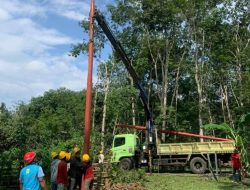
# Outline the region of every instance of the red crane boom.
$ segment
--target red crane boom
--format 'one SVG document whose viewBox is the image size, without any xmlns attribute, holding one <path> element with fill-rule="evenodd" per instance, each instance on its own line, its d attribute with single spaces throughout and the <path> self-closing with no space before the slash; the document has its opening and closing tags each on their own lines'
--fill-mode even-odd
<svg viewBox="0 0 250 190">
<path fill-rule="evenodd" d="M 201 138 L 206 139 L 218 141 L 232 141 L 232 139 L 222 138 L 211 136 L 200 135 L 191 133 L 183 132 L 172 131 L 166 130 L 159 130 L 160 133 L 164 133 L 166 134 L 182 136 L 191 137 Z M 119 124 L 115 126 L 122 128 L 128 128 L 135 129 L 139 130 L 146 131 L 146 127 L 142 126 L 127 125 L 121 124 Z"/>
</svg>

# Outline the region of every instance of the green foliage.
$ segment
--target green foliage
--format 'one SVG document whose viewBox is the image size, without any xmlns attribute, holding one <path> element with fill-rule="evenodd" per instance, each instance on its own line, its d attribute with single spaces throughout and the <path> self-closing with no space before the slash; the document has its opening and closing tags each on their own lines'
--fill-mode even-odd
<svg viewBox="0 0 250 190">
<path fill-rule="evenodd" d="M 115 166 L 115 167 L 110 168 L 109 174 L 110 180 L 111 178 L 112 183 L 129 183 L 140 182 L 144 182 L 146 178 L 146 174 L 144 170 L 141 169 L 137 170 L 125 171 L 120 169 Z"/>
<path fill-rule="evenodd" d="M 248 114 L 245 114 L 241 116 L 239 121 L 239 125 L 244 126 L 250 126 L 250 113 L 246 113 Z"/>
<path fill-rule="evenodd" d="M 233 129 L 228 125 L 224 123 L 220 125 L 216 124 L 208 124 L 203 126 L 204 129 L 209 131 L 210 130 L 221 130 L 231 137 L 235 142 L 235 146 L 240 148 L 241 161 L 242 165 L 245 169 L 248 169 L 249 167 L 249 163 L 247 151 L 245 147 L 246 147 L 246 142 L 244 142 L 242 136 L 240 135 L 238 130 Z M 242 117 L 240 120 L 241 121 L 240 124 L 241 124 L 243 120 L 242 121 Z"/>
<path fill-rule="evenodd" d="M 127 122 L 131 122 L 132 116 L 131 109 L 132 108 L 128 109 L 131 105 L 131 101 L 134 96 L 135 99 L 136 95 L 136 91 L 134 87 L 128 86 L 123 86 L 125 87 L 112 89 L 112 90 L 109 94 L 107 102 L 108 102 L 108 116 L 111 120 L 113 118 L 114 123 L 116 118 L 118 118 L 121 123 Z"/>
<path fill-rule="evenodd" d="M 236 140 L 237 137 L 236 136 L 235 132 L 230 126 L 225 123 L 218 125 L 220 124 L 215 124 L 212 123 L 204 125 L 201 127 L 207 131 L 219 130 L 222 131 L 228 135 L 233 139 Z"/>
<path fill-rule="evenodd" d="M 6 150 L 2 152 L 0 159 L 0 168 L 10 168 L 8 169 L 15 168 L 19 168 L 20 166 L 20 162 L 23 162 L 20 159 L 20 154 L 23 152 L 18 148 L 11 148 L 10 150 Z"/>
<path fill-rule="evenodd" d="M 62 88 L 62 89 L 48 91 L 42 96 L 34 98 L 27 104 L 22 103 L 18 105 L 15 111 L 9 112 L 5 111 L 4 115 L 0 111 L 0 117 L 4 116 L 0 123 L 1 138 L 0 149 L 4 153 L 0 155 L 1 167 L 7 166 L 12 167 L 19 167 L 23 164 L 22 159 L 26 151 L 36 151 L 38 156 L 38 161 L 42 163 L 45 167 L 45 170 L 48 170 L 50 161 L 50 152 L 55 149 L 60 150 L 72 149 L 73 145 L 77 144 L 78 146 L 82 145 L 83 106 L 84 96 L 83 92 L 73 92 Z M 16 160 L 18 160 L 20 164 L 17 164 Z M 60 148 L 56 149 L 58 145 Z"/>
</svg>

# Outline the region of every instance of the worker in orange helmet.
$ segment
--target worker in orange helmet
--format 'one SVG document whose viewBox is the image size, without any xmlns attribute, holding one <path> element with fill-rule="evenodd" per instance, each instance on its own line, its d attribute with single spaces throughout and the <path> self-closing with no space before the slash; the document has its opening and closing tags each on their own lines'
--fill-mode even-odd
<svg viewBox="0 0 250 190">
<path fill-rule="evenodd" d="M 92 187 L 94 176 L 93 166 L 92 166 L 89 155 L 87 154 L 83 154 L 82 158 L 83 168 L 82 183 L 81 190 L 90 190 Z"/>
<path fill-rule="evenodd" d="M 74 153 L 70 161 L 70 168 L 69 172 L 70 180 L 70 190 L 74 190 L 78 188 L 77 187 L 81 188 L 82 172 L 82 166 L 81 159 L 80 148 L 77 146 L 75 146 L 73 150 Z"/>
<path fill-rule="evenodd" d="M 35 163 L 36 153 L 34 152 L 27 152 L 24 156 L 24 158 L 23 158 L 26 165 L 20 172 L 20 179 L 19 177 L 20 183 L 20 189 L 25 189 L 40 190 L 41 188 L 41 186 L 43 190 L 47 190 L 46 183 L 44 177 L 44 173 L 42 167 L 38 165 Z"/>
</svg>

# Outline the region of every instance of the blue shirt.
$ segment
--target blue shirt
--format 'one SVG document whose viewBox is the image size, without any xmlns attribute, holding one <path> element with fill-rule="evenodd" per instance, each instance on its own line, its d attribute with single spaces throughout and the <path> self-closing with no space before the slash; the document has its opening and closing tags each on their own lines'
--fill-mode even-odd
<svg viewBox="0 0 250 190">
<path fill-rule="evenodd" d="M 39 178 L 43 177 L 44 175 L 44 173 L 41 167 L 35 164 L 30 164 L 23 168 L 20 173 L 20 177 L 19 179 L 22 184 L 23 188 L 21 189 L 26 190 L 41 190 L 41 188 Z"/>
</svg>

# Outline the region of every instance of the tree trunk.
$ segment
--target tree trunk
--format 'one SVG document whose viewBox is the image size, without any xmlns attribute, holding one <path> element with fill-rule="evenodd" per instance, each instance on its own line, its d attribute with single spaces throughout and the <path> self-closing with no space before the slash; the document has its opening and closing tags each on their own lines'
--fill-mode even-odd
<svg viewBox="0 0 250 190">
<path fill-rule="evenodd" d="M 198 97 L 198 113 L 199 129 L 199 133 L 200 135 L 204 135 L 204 132 L 202 128 L 203 123 L 202 120 L 203 102 L 203 97 L 202 80 L 202 72 L 204 63 L 203 60 L 201 66 L 199 65 L 198 56 L 199 50 L 196 46 L 195 55 L 195 79 L 197 87 Z M 204 47 L 205 35 L 203 31 L 203 41 L 202 39 L 203 47 L 202 54 L 204 54 Z M 197 42 L 197 40 L 196 31 L 194 35 L 195 42 Z M 203 142 L 203 138 L 201 138 L 200 141 Z"/>
<path fill-rule="evenodd" d="M 132 110 L 132 124 L 135 125 L 136 124 L 135 109 L 135 98 L 133 97 L 131 98 L 132 102 L 131 104 Z M 131 84 L 132 88 L 134 86 L 134 82 L 132 77 L 130 77 Z M 132 66 L 132 63 L 131 64 Z"/>
<path fill-rule="evenodd" d="M 169 40 L 166 40 L 166 51 L 164 57 L 160 59 L 162 66 L 162 71 L 163 85 L 162 102 L 162 107 L 161 105 L 162 111 L 162 116 L 163 120 L 162 125 L 162 130 L 166 130 L 167 128 L 167 117 L 168 99 L 168 80 L 169 64 L 169 60 L 170 52 L 172 48 L 172 44 L 169 43 Z M 164 143 L 166 140 L 166 136 L 163 132 L 162 137 L 162 142 Z"/>
<path fill-rule="evenodd" d="M 229 105 L 228 96 L 228 92 L 227 85 L 223 85 L 225 86 L 222 86 L 223 93 L 225 105 L 227 110 L 227 114 L 230 124 L 231 127 L 234 128 L 235 128 L 233 119 L 231 113 L 231 111 Z"/>
<path fill-rule="evenodd" d="M 155 56 L 153 54 L 150 41 L 149 40 L 150 36 L 148 31 L 146 28 L 147 34 L 147 43 L 150 55 L 151 60 L 152 58 L 154 71 L 155 77 L 155 82 L 157 86 L 161 86 L 159 84 L 158 69 L 158 64 L 157 66 L 159 56 L 158 53 L 155 59 Z M 160 91 L 159 90 L 157 94 L 159 99 L 161 102 L 162 100 L 162 95 Z M 152 75 L 151 73 L 150 78 Z M 162 105 L 162 102 L 161 103 Z"/>
<path fill-rule="evenodd" d="M 136 121 L 135 110 L 135 98 L 133 97 L 131 98 L 132 104 L 131 102 L 132 114 L 132 124 L 135 125 L 136 125 Z M 131 81 L 131 85 L 133 88 L 134 85 L 132 77 L 130 77 Z M 136 130 L 137 129 L 134 129 L 134 133 Z"/>
<path fill-rule="evenodd" d="M 222 86 L 220 83 L 220 87 L 221 99 L 222 99 L 221 102 L 221 106 L 223 115 L 224 123 L 226 123 L 226 119 L 225 110 L 224 99 L 224 95 Z"/>
<path fill-rule="evenodd" d="M 240 46 L 239 35 L 238 37 L 239 33 L 239 24 L 237 24 L 237 31 L 235 35 L 236 46 L 237 46 L 235 55 L 236 61 L 237 65 L 236 63 L 237 79 L 240 91 L 239 92 L 239 104 L 237 100 L 238 106 L 242 108 L 244 106 L 243 101 L 243 95 L 242 78 L 242 65 L 240 59 L 241 50 Z M 248 42 L 247 44 L 246 48 L 248 46 Z M 236 95 L 235 98 L 237 101 Z"/>
<path fill-rule="evenodd" d="M 178 96 L 179 83 L 180 73 L 181 64 L 182 64 L 184 57 L 186 53 L 186 51 L 184 51 L 180 60 L 178 64 L 175 80 L 175 86 L 171 100 L 170 107 L 173 107 L 174 101 L 175 100 L 176 107 L 175 112 L 177 112 L 177 108 Z M 175 114 L 175 122 L 174 126 L 175 124 L 174 128 L 176 128 L 177 120 L 176 118 L 177 114 Z M 169 118 L 171 118 L 172 112 L 171 110 L 169 113 L 168 119 Z M 166 124 L 169 125 L 169 122 Z"/>
<path fill-rule="evenodd" d="M 203 124 L 202 121 L 202 89 L 200 83 L 200 81 L 198 71 L 198 67 L 196 62 L 196 70 L 195 77 L 197 85 L 197 89 L 199 98 L 198 105 L 198 118 L 200 131 L 199 134 L 202 135 L 204 134 L 204 132 L 202 128 L 201 128 Z M 202 137 L 201 139 L 200 139 L 202 143 L 203 141 Z"/>
<path fill-rule="evenodd" d="M 97 81 L 95 86 L 96 86 L 95 90 L 94 101 L 93 110 L 93 114 L 92 119 L 93 117 L 92 122 L 92 127 L 94 130 L 95 124 L 95 120 L 96 106 L 97 99 L 99 86 L 100 74 L 100 69 L 98 65 L 98 76 Z"/>
<path fill-rule="evenodd" d="M 107 102 L 107 100 L 110 84 L 110 77 L 112 76 L 113 68 L 114 64 L 112 60 L 112 65 L 113 65 L 111 70 L 110 73 L 108 72 L 107 63 L 105 63 L 105 78 L 106 78 L 104 86 L 105 90 L 104 99 L 103 114 L 102 118 L 101 135 L 101 147 L 103 151 L 104 149 L 104 137 L 105 133 L 106 119 Z"/>
</svg>

